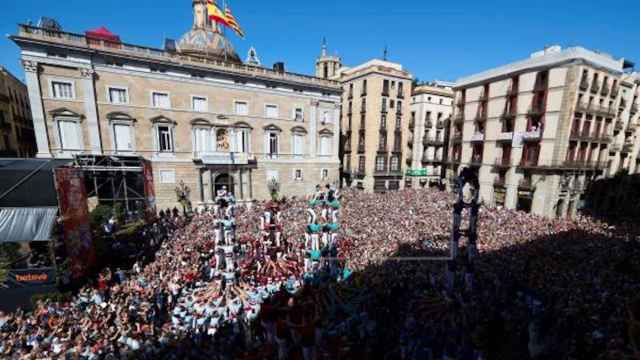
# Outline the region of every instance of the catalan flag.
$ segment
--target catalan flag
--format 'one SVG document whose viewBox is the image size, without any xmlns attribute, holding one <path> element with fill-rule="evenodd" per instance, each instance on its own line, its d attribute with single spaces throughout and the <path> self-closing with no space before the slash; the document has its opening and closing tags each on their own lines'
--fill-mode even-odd
<svg viewBox="0 0 640 360">
<path fill-rule="evenodd" d="M 245 35 L 239 24 L 233 15 L 230 8 L 226 7 L 225 10 L 225 14 L 228 26 L 234 30 L 238 35 L 239 36 L 244 39 Z"/>
<path fill-rule="evenodd" d="M 228 22 L 227 18 L 224 13 L 220 10 L 214 2 L 213 0 L 208 0 L 207 5 L 207 10 L 209 19 L 216 22 L 220 23 L 226 26 L 231 26 Z"/>
</svg>

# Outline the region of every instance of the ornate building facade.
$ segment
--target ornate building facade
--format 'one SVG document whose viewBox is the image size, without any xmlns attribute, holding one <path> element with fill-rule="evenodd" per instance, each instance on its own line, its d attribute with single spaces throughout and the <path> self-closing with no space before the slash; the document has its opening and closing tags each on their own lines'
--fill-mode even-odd
<svg viewBox="0 0 640 360">
<path fill-rule="evenodd" d="M 7 70 L 0 66 L 0 157 L 17 157 L 26 158 L 35 156 L 36 149 L 35 136 L 31 116 L 31 112 L 25 84 L 18 79 Z"/>
<path fill-rule="evenodd" d="M 230 43 L 207 18 L 206 1 L 193 0 L 194 22 L 191 30 L 176 42 L 167 41 L 164 50 L 122 43 L 118 37 L 105 31 L 80 34 L 20 25 L 18 33 L 11 38 L 21 49 L 36 134 L 38 157 L 70 159 L 78 155 L 138 156 L 152 161 L 157 205 L 162 208 L 176 205 L 175 185 L 182 180 L 191 188 L 192 204 L 212 203 L 217 189 L 226 186 L 241 200 L 264 199 L 269 196 L 269 183 L 276 179 L 282 194 L 289 196 L 308 194 L 318 183 L 334 183 L 338 181 L 339 111 L 341 88 L 335 81 L 285 72 L 282 64 L 269 69 L 254 64 L 244 65 Z"/>
<path fill-rule="evenodd" d="M 638 75 L 629 72 L 633 64 L 623 59 L 615 59 L 608 55 L 578 47 L 565 49 L 554 46 L 533 54 L 530 58 L 460 79 L 456 82 L 454 108 L 450 131 L 450 149 L 448 165 L 448 176 L 451 180 L 463 167 L 477 168 L 479 172 L 481 198 L 489 205 L 518 209 L 549 217 L 572 217 L 581 206 L 588 183 L 595 179 L 612 175 L 622 169 L 637 171 L 639 158 L 640 136 L 638 129 Z"/>
<path fill-rule="evenodd" d="M 448 129 L 453 103 L 453 95 L 452 84 L 441 82 L 435 82 L 416 86 L 412 90 L 410 128 L 411 132 L 409 144 L 412 152 L 412 161 L 407 165 L 411 167 L 406 174 L 405 183 L 407 187 L 413 187 L 440 184 L 443 178 L 448 146 Z"/>
</svg>

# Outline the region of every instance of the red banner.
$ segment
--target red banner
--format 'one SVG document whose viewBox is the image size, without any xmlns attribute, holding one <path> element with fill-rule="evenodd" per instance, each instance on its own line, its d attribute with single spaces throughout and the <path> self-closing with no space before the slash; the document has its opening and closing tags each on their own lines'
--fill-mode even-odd
<svg viewBox="0 0 640 360">
<path fill-rule="evenodd" d="M 63 235 L 69 261 L 71 276 L 76 279 L 84 276 L 95 263 L 96 257 L 91 235 L 87 198 L 87 194 L 82 170 L 78 169 L 61 167 L 55 170 L 56 188 L 60 210 L 63 220 Z"/>
<path fill-rule="evenodd" d="M 152 165 L 149 160 L 143 160 L 143 165 L 144 187 L 145 195 L 147 202 L 147 210 L 151 212 L 155 215 L 156 211 L 156 202 L 154 185 Z"/>
</svg>

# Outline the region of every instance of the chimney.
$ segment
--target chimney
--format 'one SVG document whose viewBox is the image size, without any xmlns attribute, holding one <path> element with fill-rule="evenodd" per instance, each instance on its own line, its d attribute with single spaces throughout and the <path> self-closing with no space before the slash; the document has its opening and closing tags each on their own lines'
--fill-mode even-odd
<svg viewBox="0 0 640 360">
<path fill-rule="evenodd" d="M 285 71 L 285 63 L 283 62 L 276 62 L 275 64 L 274 62 L 273 69 L 274 71 L 280 73 L 284 73 Z"/>
</svg>

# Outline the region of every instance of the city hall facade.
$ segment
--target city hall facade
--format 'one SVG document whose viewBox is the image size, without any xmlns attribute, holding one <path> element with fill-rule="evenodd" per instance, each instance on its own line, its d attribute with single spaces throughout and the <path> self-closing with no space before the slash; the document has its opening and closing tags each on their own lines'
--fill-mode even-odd
<svg viewBox="0 0 640 360">
<path fill-rule="evenodd" d="M 283 63 L 268 69 L 260 65 L 252 48 L 248 62 L 243 63 L 228 41 L 206 18 L 206 2 L 194 1 L 194 25 L 179 41 L 169 41 L 163 50 L 127 44 L 104 28 L 82 34 L 22 25 L 11 39 L 20 46 L 36 136 L 38 158 L 72 158 L 80 155 L 113 156 L 138 156 L 152 163 L 156 201 L 158 208 L 172 207 L 177 204 L 175 187 L 182 181 L 191 189 L 190 199 L 194 205 L 204 205 L 212 202 L 217 189 L 226 186 L 241 200 L 264 199 L 269 198 L 269 185 L 275 178 L 284 196 L 302 196 L 312 191 L 315 184 L 337 183 L 339 176 L 339 160 L 338 156 L 341 86 L 335 81 L 285 72 Z"/>
</svg>

